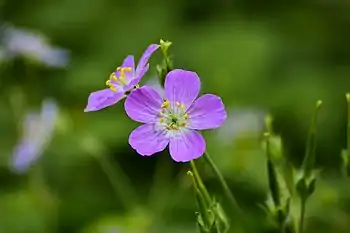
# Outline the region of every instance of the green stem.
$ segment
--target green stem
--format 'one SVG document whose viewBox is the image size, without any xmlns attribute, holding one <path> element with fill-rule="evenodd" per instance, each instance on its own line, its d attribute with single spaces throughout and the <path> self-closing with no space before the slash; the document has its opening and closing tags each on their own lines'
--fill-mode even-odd
<svg viewBox="0 0 350 233">
<path fill-rule="evenodd" d="M 301 200 L 300 207 L 300 216 L 299 225 L 299 229 L 298 233 L 303 233 L 304 226 L 304 222 L 305 214 L 306 204 L 305 200 Z"/>
<path fill-rule="evenodd" d="M 137 201 L 137 197 L 134 191 L 127 182 L 126 183 L 127 178 L 124 174 L 119 167 L 111 165 L 115 163 L 113 163 L 109 160 L 107 156 L 100 155 L 102 156 L 96 156 L 96 157 L 100 164 L 101 168 L 108 178 L 113 189 L 117 197 L 124 206 L 125 210 L 135 209 Z"/>
<path fill-rule="evenodd" d="M 204 198 L 208 207 L 209 206 L 212 204 L 210 196 L 202 181 L 200 177 L 194 161 L 192 160 L 191 159 L 190 164 L 191 168 L 193 172 L 194 178 L 195 179 L 198 186 L 198 189 L 201 191 Z"/>
<path fill-rule="evenodd" d="M 166 51 L 163 51 L 164 60 L 166 67 L 167 71 L 170 67 L 170 65 L 168 55 Z"/>
<path fill-rule="evenodd" d="M 316 104 L 315 110 L 312 119 L 310 129 L 307 141 L 306 148 L 305 156 L 302 165 L 303 173 L 303 177 L 305 178 L 309 178 L 312 174 L 313 168 L 314 170 L 314 165 L 316 157 L 316 139 L 317 121 L 319 113 L 320 108 L 322 104 L 322 101 L 318 100 Z"/>
<path fill-rule="evenodd" d="M 347 144 L 346 149 L 341 151 L 342 165 L 341 169 L 343 177 L 346 178 L 350 177 L 349 176 L 349 167 L 350 149 L 350 93 L 347 93 L 346 95 L 347 107 Z"/>
<path fill-rule="evenodd" d="M 348 93 L 346 94 L 347 104 L 347 147 L 346 154 L 343 155 L 345 156 L 344 159 L 345 159 L 344 164 L 344 173 L 345 177 L 349 177 L 349 167 L 350 149 L 350 93 Z"/>
<path fill-rule="evenodd" d="M 170 64 L 170 60 L 168 54 L 168 52 L 167 52 L 171 44 L 172 43 L 168 41 L 166 42 L 162 40 L 161 41 L 161 46 L 165 64 L 166 66 L 166 71 L 169 72 L 172 68 Z M 171 43 L 167 45 L 166 45 L 167 43 Z M 162 46 L 164 45 L 165 47 Z"/>
<path fill-rule="evenodd" d="M 219 181 L 223 189 L 233 208 L 234 208 L 239 212 L 241 212 L 240 208 L 234 196 L 230 190 L 224 178 L 217 167 L 207 151 L 204 154 L 204 158 L 213 171 L 215 175 Z"/>
</svg>

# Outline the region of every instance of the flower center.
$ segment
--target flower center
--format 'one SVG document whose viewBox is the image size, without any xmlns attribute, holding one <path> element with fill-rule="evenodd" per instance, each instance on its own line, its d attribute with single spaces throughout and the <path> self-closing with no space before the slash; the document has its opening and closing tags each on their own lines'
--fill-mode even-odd
<svg viewBox="0 0 350 233">
<path fill-rule="evenodd" d="M 117 92 L 117 88 L 119 87 L 121 88 L 128 84 L 130 80 L 127 80 L 126 73 L 132 71 L 132 68 L 130 67 L 118 67 L 117 70 L 110 75 L 109 80 L 106 81 L 106 84 L 112 91 Z M 119 76 L 116 75 L 116 71 L 117 72 L 119 72 Z"/>
<path fill-rule="evenodd" d="M 183 128 L 187 125 L 187 121 L 189 117 L 190 116 L 186 113 L 185 106 L 186 105 L 179 103 L 181 102 L 175 102 L 175 104 L 171 104 L 169 100 L 165 100 L 161 106 L 162 110 L 159 114 L 161 116 L 160 121 L 161 125 L 164 126 L 165 129 L 169 131 L 177 131 Z"/>
</svg>

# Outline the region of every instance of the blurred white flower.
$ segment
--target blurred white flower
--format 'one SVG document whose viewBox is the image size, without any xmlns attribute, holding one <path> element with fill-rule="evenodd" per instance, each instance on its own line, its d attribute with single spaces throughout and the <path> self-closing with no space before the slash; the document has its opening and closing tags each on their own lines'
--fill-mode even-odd
<svg viewBox="0 0 350 233">
<path fill-rule="evenodd" d="M 40 112 L 32 112 L 28 113 L 24 122 L 23 129 L 23 134 L 21 139 L 18 144 L 14 149 L 13 154 L 11 158 L 11 162 L 10 166 L 16 171 L 21 173 L 26 172 L 29 168 L 40 156 L 44 151 L 48 143 L 49 143 L 53 136 L 55 125 L 59 112 L 59 108 L 55 101 L 48 99 L 43 101 L 42 107 Z"/>
<path fill-rule="evenodd" d="M 218 131 L 218 136 L 222 142 L 228 144 L 234 142 L 237 137 L 247 135 L 257 137 L 261 134 L 264 129 L 264 120 L 266 113 L 264 110 L 252 108 L 239 108 L 237 109 L 232 109 L 227 112 L 228 116 L 226 121 Z"/>
<path fill-rule="evenodd" d="M 64 67 L 68 65 L 69 59 L 69 51 L 67 50 L 50 46 L 45 36 L 41 34 L 22 29 L 18 29 L 10 26 L 3 26 L 3 36 L 2 41 L 5 59 L 11 59 L 15 57 L 25 57 L 46 65 L 52 67 Z"/>
</svg>

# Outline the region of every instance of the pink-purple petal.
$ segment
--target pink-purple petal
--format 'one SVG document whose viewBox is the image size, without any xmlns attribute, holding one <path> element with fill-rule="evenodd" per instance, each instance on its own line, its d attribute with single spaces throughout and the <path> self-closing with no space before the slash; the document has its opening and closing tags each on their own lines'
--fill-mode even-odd
<svg viewBox="0 0 350 233">
<path fill-rule="evenodd" d="M 152 44 L 150 45 L 149 45 L 141 57 L 138 63 L 136 70 L 136 76 L 140 76 L 141 73 L 146 73 L 142 71 L 145 69 L 145 68 L 151 55 L 161 46 L 157 44 Z"/>
<path fill-rule="evenodd" d="M 121 67 L 128 67 L 132 68 L 133 71 L 135 69 L 134 56 L 132 55 L 130 55 L 126 57 L 123 62 Z"/>
<path fill-rule="evenodd" d="M 199 94 L 200 86 L 200 80 L 198 76 L 195 72 L 178 69 L 175 69 L 167 74 L 164 87 L 165 91 L 166 98 L 173 104 L 175 104 L 175 102 L 179 102 L 185 105 L 185 107 L 187 110 Z"/>
<path fill-rule="evenodd" d="M 127 82 L 130 82 L 134 77 L 135 73 L 135 69 L 134 56 L 130 55 L 129 54 L 124 60 L 121 66 L 123 68 L 128 67 L 132 68 L 132 71 L 128 72 L 125 72 L 125 77 Z M 120 73 L 119 71 L 115 71 L 115 75 L 118 77 L 120 77 Z"/>
<path fill-rule="evenodd" d="M 150 66 L 148 62 L 142 70 L 141 70 L 139 74 L 140 78 L 141 79 L 146 73 L 149 69 L 149 65 Z"/>
<path fill-rule="evenodd" d="M 169 146 L 170 154 L 173 160 L 177 162 L 187 162 L 198 158 L 204 154 L 206 148 L 206 144 L 204 139 L 202 135 L 197 132 L 193 130 L 185 130 L 182 134 L 177 137 L 172 138 L 171 137 Z"/>
<path fill-rule="evenodd" d="M 148 70 L 149 68 L 149 64 L 147 64 L 143 70 L 138 74 L 136 74 L 136 78 L 135 76 L 133 80 L 131 80 L 131 81 L 127 87 L 125 88 L 129 89 L 133 88 L 135 86 L 140 82 L 142 78 Z"/>
<path fill-rule="evenodd" d="M 144 124 L 135 129 L 130 135 L 129 138 L 129 143 L 131 147 L 137 151 L 140 155 L 145 156 L 149 156 L 161 151 L 165 149 L 169 142 L 169 139 L 165 136 L 165 132 L 158 129 L 155 124 Z"/>
<path fill-rule="evenodd" d="M 84 108 L 84 112 L 96 111 L 107 107 L 115 104 L 119 101 L 125 97 L 125 96 L 124 92 L 114 92 L 110 89 L 104 89 L 91 93 L 88 98 L 88 103 L 85 109 Z"/>
<path fill-rule="evenodd" d="M 188 110 L 189 120 L 188 127 L 192 129 L 201 130 L 212 129 L 220 127 L 224 122 L 227 116 L 226 112 L 225 107 L 220 97 L 212 94 L 205 94 L 196 100 Z"/>
<path fill-rule="evenodd" d="M 134 88 L 138 83 L 139 85 L 139 83 L 144 75 L 148 70 L 149 68 L 149 64 L 147 64 L 143 71 L 136 77 L 133 78 L 128 85 L 123 88 L 126 90 L 130 90 Z"/>
<path fill-rule="evenodd" d="M 132 120 L 143 123 L 152 123 L 156 122 L 159 118 L 159 113 L 161 110 L 161 106 L 163 102 L 162 98 L 157 92 L 157 91 L 150 87 L 145 86 L 136 89 L 130 93 L 125 102 L 125 110 L 127 114 Z"/>
</svg>

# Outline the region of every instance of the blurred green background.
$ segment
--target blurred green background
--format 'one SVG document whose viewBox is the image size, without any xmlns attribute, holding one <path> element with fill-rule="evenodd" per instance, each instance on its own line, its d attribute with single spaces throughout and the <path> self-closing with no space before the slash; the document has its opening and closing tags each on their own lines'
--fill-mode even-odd
<svg viewBox="0 0 350 233">
<path fill-rule="evenodd" d="M 306 232 L 349 232 L 350 208 L 349 181 L 341 177 L 340 169 L 341 163 L 340 150 L 346 146 L 346 111 L 345 92 L 349 91 L 350 57 L 350 4 L 344 0 L 279 1 L 207 0 L 179 1 L 141 0 L 120 1 L 104 0 L 30 0 L 0 0 L 0 24 L 42 33 L 48 38 L 51 44 L 70 51 L 69 64 L 61 68 L 51 68 L 26 58 L 20 57 L 0 62 L 0 233 L 46 233 L 50 232 L 79 233 L 150 233 L 196 232 L 195 203 L 190 180 L 186 173 L 188 165 L 173 162 L 166 151 L 147 158 L 139 156 L 128 145 L 128 134 L 138 125 L 126 117 L 122 103 L 97 112 L 83 113 L 89 93 L 103 88 L 108 76 L 122 61 L 126 55 L 134 54 L 136 61 L 148 45 L 162 38 L 173 42 L 170 52 L 174 55 L 175 67 L 196 71 L 202 79 L 202 91 L 221 95 L 226 105 L 229 116 L 225 126 L 218 130 L 205 132 L 209 151 L 224 174 L 250 222 L 251 232 L 274 232 L 267 222 L 264 211 L 258 206 L 266 201 L 267 185 L 264 154 L 260 142 L 265 114 L 270 113 L 275 117 L 274 128 L 282 137 L 287 158 L 297 166 L 301 163 L 312 112 L 317 99 L 323 100 L 318 133 L 317 166 L 322 168 L 321 178 L 308 206 Z M 40 108 L 42 100 L 50 97 L 55 99 L 61 107 L 54 137 L 36 164 L 25 174 L 16 174 L 9 167 L 13 150 L 21 138 L 21 125 L 28 110 Z M 211 192 L 225 204 L 221 191 L 209 169 L 199 159 L 200 171 Z M 163 58 L 158 51 L 150 60 L 151 68 L 141 83 L 145 83 L 155 78 L 155 67 Z"/>
</svg>

